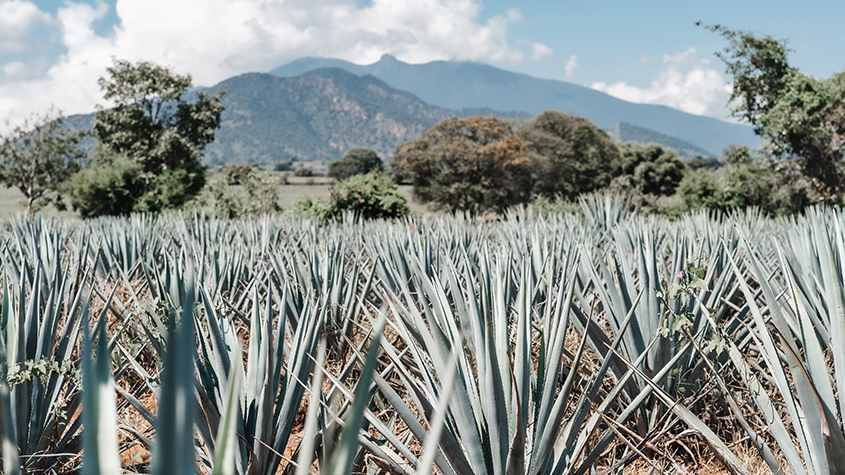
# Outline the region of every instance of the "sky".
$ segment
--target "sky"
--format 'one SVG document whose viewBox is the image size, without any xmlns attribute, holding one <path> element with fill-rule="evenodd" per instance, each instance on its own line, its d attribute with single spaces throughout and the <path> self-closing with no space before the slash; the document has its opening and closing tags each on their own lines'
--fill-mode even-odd
<svg viewBox="0 0 845 475">
<path fill-rule="evenodd" d="M 159 63 L 180 74 L 191 74 L 195 85 L 208 86 L 244 72 L 267 71 L 304 56 L 334 57 L 366 65 L 389 53 L 410 64 L 441 60 L 475 61 L 538 77 L 566 81 L 600 90 L 631 102 L 662 104 L 695 114 L 731 120 L 726 102 L 732 86 L 721 62 L 714 54 L 727 46 L 721 37 L 695 25 L 697 21 L 784 39 L 792 50 L 790 64 L 821 79 L 845 69 L 845 1 L 806 0 L 802 2 L 770 0 L 649 1 L 597 0 L 587 1 L 435 0 L 0 0 L 0 132 L 22 122 L 24 118 L 54 110 L 67 114 L 86 113 L 107 105 L 97 84 L 114 58 Z"/>
</svg>

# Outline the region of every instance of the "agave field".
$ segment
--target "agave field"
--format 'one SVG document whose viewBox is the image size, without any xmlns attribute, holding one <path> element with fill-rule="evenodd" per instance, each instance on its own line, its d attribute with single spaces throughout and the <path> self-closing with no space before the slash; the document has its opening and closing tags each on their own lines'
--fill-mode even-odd
<svg viewBox="0 0 845 475">
<path fill-rule="evenodd" d="M 834 209 L 812 209 L 797 218 L 770 219 L 752 211 L 719 217 L 697 214 L 671 221 L 628 213 L 624 200 L 602 194 L 582 201 L 583 214 L 538 216 L 519 210 L 495 222 L 459 216 L 334 224 L 271 217 L 229 222 L 196 215 L 132 216 L 71 223 L 34 217 L 14 220 L 0 232 L 3 267 L 0 327 L 0 414 L 3 470 L 5 474 L 75 473 L 331 474 L 560 475 L 643 473 L 694 473 L 705 461 L 728 473 L 845 474 L 842 395 L 845 389 L 845 215 Z"/>
</svg>

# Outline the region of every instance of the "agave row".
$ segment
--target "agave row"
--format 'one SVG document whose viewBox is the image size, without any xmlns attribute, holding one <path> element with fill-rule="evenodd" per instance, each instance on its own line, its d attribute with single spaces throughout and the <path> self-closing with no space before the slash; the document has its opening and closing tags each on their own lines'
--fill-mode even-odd
<svg viewBox="0 0 845 475">
<path fill-rule="evenodd" d="M 675 222 L 629 215 L 620 199 L 596 197 L 583 201 L 584 214 L 538 217 L 518 210 L 499 222 L 481 222 L 462 216 L 319 226 L 307 220 L 222 221 L 197 215 L 137 216 L 72 224 L 38 218 L 13 220 L 0 236 L 0 253 L 4 261 L 0 385 L 4 472 L 71 471 L 110 473 L 120 470 L 117 452 L 139 443 L 152 451 L 152 471 L 258 474 L 307 471 L 315 460 L 321 472 L 429 473 L 434 465 L 442 474 L 581 474 L 609 464 L 614 472 L 659 444 L 659 437 L 681 423 L 695 431 L 736 474 L 748 472 L 697 413 L 701 394 L 722 378 L 736 378 L 752 396 L 736 415 L 759 413 L 762 419 L 744 427 L 772 469 L 779 470 L 775 451 L 783 453 L 793 473 L 842 473 L 842 419 L 837 394 L 845 388 L 842 342 L 845 229 L 836 210 L 818 210 L 797 221 L 767 219 L 753 211 L 720 218 L 697 213 Z M 702 283 L 679 298 L 666 299 L 666 291 L 693 270 Z M 147 430 L 127 424 L 121 415 L 130 409 L 146 421 Z M 306 402 L 309 408 L 302 428 L 295 427 Z M 295 444 L 290 436 L 301 429 L 305 436 Z M 154 410 L 140 401 L 154 399 Z"/>
</svg>

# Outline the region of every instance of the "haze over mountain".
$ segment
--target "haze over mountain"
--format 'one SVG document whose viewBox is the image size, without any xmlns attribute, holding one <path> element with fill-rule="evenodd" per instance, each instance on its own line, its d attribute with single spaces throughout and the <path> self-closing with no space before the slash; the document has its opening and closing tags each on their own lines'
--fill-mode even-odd
<svg viewBox="0 0 845 475">
<path fill-rule="evenodd" d="M 542 79 L 508 71 L 484 64 L 453 61 L 436 61 L 423 64 L 407 64 L 390 55 L 384 55 L 378 62 L 368 65 L 359 65 L 342 60 L 310 57 L 294 61 L 271 71 L 276 76 L 293 77 L 318 68 L 330 67 L 343 69 L 357 75 L 373 75 L 394 88 L 410 92 L 429 104 L 449 109 L 486 107 L 504 111 L 523 111 L 533 116 L 545 109 L 555 109 L 588 118 L 602 129 L 610 130 L 620 123 L 625 123 L 679 139 L 718 156 L 725 147 L 732 143 L 759 146 L 759 141 L 750 126 L 725 122 L 718 119 L 690 114 L 664 106 L 630 103 L 592 89 L 563 81 Z"/>
<path fill-rule="evenodd" d="M 687 158 L 712 156 L 708 151 L 689 143 L 673 137 L 667 136 L 651 130 L 624 123 L 618 123 L 615 127 L 608 132 L 611 138 L 617 142 L 631 142 L 641 144 L 657 143 L 673 149 L 680 155 Z"/>
</svg>

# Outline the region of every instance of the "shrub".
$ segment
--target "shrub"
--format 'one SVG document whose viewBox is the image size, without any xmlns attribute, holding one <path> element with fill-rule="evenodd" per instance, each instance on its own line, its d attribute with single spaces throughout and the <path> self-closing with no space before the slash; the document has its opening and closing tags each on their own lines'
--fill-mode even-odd
<svg viewBox="0 0 845 475">
<path fill-rule="evenodd" d="M 724 211 L 754 207 L 769 215 L 783 215 L 800 213 L 805 207 L 821 200 L 821 196 L 813 190 L 813 183 L 802 173 L 799 162 L 793 161 L 771 162 L 765 159 L 751 155 L 745 150 L 727 157 L 726 166 L 717 170 L 703 168 L 691 172 L 686 175 L 677 188 L 677 194 L 681 201 L 680 209 L 674 210 L 669 214 L 704 209 Z"/>
<path fill-rule="evenodd" d="M 341 219 L 344 213 L 351 212 L 357 217 L 365 219 L 396 218 L 401 218 L 409 214 L 410 210 L 404 197 L 398 194 L 396 185 L 387 177 L 376 171 L 363 175 L 357 175 L 334 184 L 331 190 L 331 197 L 328 203 L 308 198 L 299 199 L 289 211 L 289 215 L 310 217 L 325 222 L 331 219 Z"/>
<path fill-rule="evenodd" d="M 235 165 L 230 165 L 223 168 L 221 172 L 224 178 L 225 183 L 230 186 L 241 185 L 244 181 L 248 180 L 250 175 L 254 173 L 254 168 L 248 165 L 242 164 L 237 164 Z"/>
<path fill-rule="evenodd" d="M 687 174 L 681 181 L 677 188 L 677 193 L 681 199 L 682 203 L 682 207 L 684 211 L 692 211 L 702 209 L 707 209 L 723 211 L 727 209 L 725 201 L 723 185 L 720 182 L 719 172 L 706 169 L 700 169 Z"/>
<path fill-rule="evenodd" d="M 354 148 L 347 151 L 341 159 L 330 164 L 327 175 L 339 181 L 349 178 L 356 175 L 365 174 L 374 171 L 382 171 L 383 167 L 383 162 L 373 150 L 362 148 Z"/>
<path fill-rule="evenodd" d="M 286 214 L 295 217 L 303 217 L 312 218 L 325 223 L 329 218 L 331 214 L 331 210 L 329 204 L 323 201 L 306 197 L 297 199 L 291 207 L 287 209 Z"/>
<path fill-rule="evenodd" d="M 225 169 L 222 178 L 210 189 L 214 200 L 214 209 L 216 214 L 222 217 L 231 219 L 268 213 L 279 213 L 282 209 L 278 202 L 277 189 L 280 184 L 280 180 L 268 173 L 263 173 L 254 168 L 244 165 L 238 165 Z"/>
<path fill-rule="evenodd" d="M 70 192 L 72 206 L 79 212 L 82 218 L 87 218 L 105 215 L 127 215 L 134 211 L 137 198 L 134 194 L 142 188 L 139 183 L 143 168 L 141 164 L 122 155 L 118 155 L 101 160 L 108 161 L 108 166 L 84 169 L 72 177 L 67 184 Z"/>
<path fill-rule="evenodd" d="M 619 149 L 621 153 L 620 170 L 620 176 L 614 180 L 618 182 L 624 182 L 638 193 L 654 195 L 672 195 L 684 176 L 685 166 L 673 150 L 664 148 L 658 144 L 641 145 L 632 143 L 619 145 Z"/>
<path fill-rule="evenodd" d="M 359 217 L 366 219 L 393 218 L 400 218 L 408 215 L 410 211 L 405 198 L 398 194 L 396 185 L 388 178 L 378 172 L 371 172 L 364 175 L 357 175 L 345 180 L 335 183 L 331 190 L 330 217 L 339 218 L 343 212 L 350 211 Z"/>
<path fill-rule="evenodd" d="M 287 161 L 288 162 L 280 162 L 276 163 L 273 167 L 273 170 L 279 172 L 292 171 L 293 167 L 291 162 Z"/>
<path fill-rule="evenodd" d="M 300 166 L 294 170 L 294 176 L 299 177 L 310 177 L 314 176 L 314 172 L 310 167 Z"/>
</svg>

